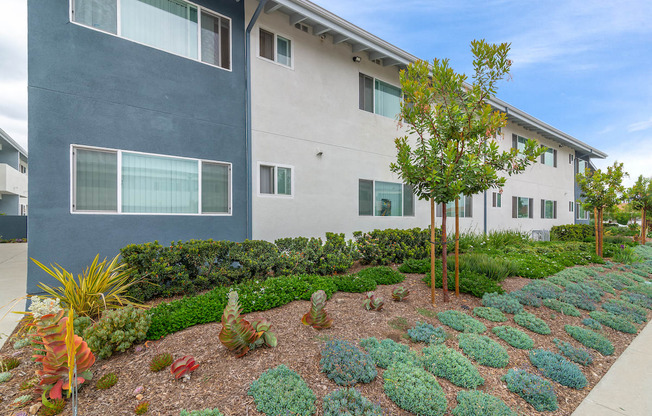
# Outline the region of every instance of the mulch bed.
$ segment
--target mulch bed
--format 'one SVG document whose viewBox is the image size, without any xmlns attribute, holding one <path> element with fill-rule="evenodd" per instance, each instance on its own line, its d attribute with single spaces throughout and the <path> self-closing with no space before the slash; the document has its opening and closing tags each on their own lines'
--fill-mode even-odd
<svg viewBox="0 0 652 416">
<path fill-rule="evenodd" d="M 317 396 L 317 415 L 322 415 L 321 404 L 323 396 L 341 387 L 328 379 L 319 367 L 320 349 L 325 341 L 336 338 L 356 342 L 365 337 L 390 338 L 408 345 L 417 351 L 426 345 L 409 342 L 397 318 L 404 318 L 410 327 L 418 321 L 431 323 L 436 327 L 441 325 L 436 316 L 437 312 L 452 309 L 471 314 L 474 307 L 481 306 L 481 299 L 463 294 L 458 298 L 451 294 L 450 302 L 443 304 L 441 288 L 437 290 L 436 307 L 430 304 L 430 289 L 421 281 L 422 275 L 408 274 L 402 285 L 410 290 L 410 296 L 402 302 L 391 302 L 391 291 L 396 286 L 379 286 L 376 292 L 387 301 L 381 312 L 366 311 L 361 304 L 364 294 L 336 293 L 325 307 L 335 322 L 331 329 L 319 331 L 301 324 L 301 317 L 309 308 L 309 301 L 296 301 L 275 309 L 246 315 L 246 320 L 263 317 L 270 321 L 278 339 L 278 347 L 257 349 L 238 359 L 217 340 L 221 325 L 214 323 L 192 327 L 143 346 L 136 347 L 105 360 L 97 361 L 92 370 L 96 379 L 112 371 L 120 377 L 118 383 L 109 390 L 97 390 L 93 382 L 79 391 L 79 413 L 88 416 L 133 415 L 137 400 L 133 391 L 139 386 L 144 386 L 143 399 L 150 402 L 149 415 L 178 415 L 181 409 L 193 410 L 218 407 L 225 416 L 258 416 L 253 399 L 247 392 L 249 385 L 266 370 L 283 363 L 300 374 Z M 493 326 L 508 324 L 523 330 L 535 340 L 535 347 L 558 352 L 552 340 L 556 337 L 581 347 L 563 329 L 565 324 L 579 325 L 589 312 L 582 311 L 582 317 L 567 317 L 544 307 L 538 308 L 526 306 L 526 310 L 545 320 L 552 329 L 552 335 L 543 336 L 520 327 L 513 322 L 513 315 L 509 315 L 509 323 L 495 323 L 478 318 L 490 329 L 484 334 L 496 340 L 509 351 L 510 361 L 507 368 L 497 369 L 476 364 L 486 383 L 478 389 L 499 397 L 520 414 L 535 415 L 570 415 L 634 338 L 636 334 L 625 334 L 605 327 L 603 332 L 615 346 L 614 356 L 603 356 L 592 350 L 594 362 L 589 368 L 580 366 L 588 381 L 587 388 L 576 390 L 553 383 L 560 407 L 556 412 L 539 412 L 514 393 L 509 392 L 500 378 L 511 368 L 522 368 L 535 373 L 539 371 L 529 363 L 528 352 L 511 347 L 491 332 Z M 16 351 L 8 341 L 0 351 L 1 356 L 17 355 L 22 361 L 10 382 L 0 384 L 0 412 L 13 415 L 8 403 L 27 392 L 17 390 L 21 382 L 32 377 L 37 366 L 29 358 L 29 347 Z M 199 366 L 189 381 L 173 381 L 168 370 L 153 374 L 149 369 L 149 359 L 160 352 L 170 352 L 175 358 L 193 354 Z M 355 385 L 364 396 L 377 403 L 390 415 L 411 415 L 390 401 L 383 392 L 382 369 L 378 368 L 378 376 L 372 383 Z M 449 411 L 456 406 L 456 393 L 462 389 L 441 378 L 437 378 L 446 393 Z M 509 292 L 529 283 L 529 279 L 511 278 L 502 283 Z M 445 344 L 460 351 L 455 339 L 448 339 Z M 443 326 L 449 334 L 456 335 L 456 330 Z M 69 405 L 63 414 L 71 414 Z M 40 402 L 35 394 L 34 404 Z M 603 301 L 614 296 L 607 294 Z"/>
</svg>

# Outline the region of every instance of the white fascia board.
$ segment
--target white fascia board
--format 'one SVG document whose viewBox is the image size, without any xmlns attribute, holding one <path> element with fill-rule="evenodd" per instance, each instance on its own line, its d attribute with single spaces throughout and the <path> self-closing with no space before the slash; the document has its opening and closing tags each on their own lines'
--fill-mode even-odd
<svg viewBox="0 0 652 416">
<path fill-rule="evenodd" d="M 0 139 L 4 139 L 7 143 L 13 147 L 22 155 L 23 155 L 26 159 L 28 155 L 26 150 L 24 149 L 12 138 L 3 130 L 0 127 Z"/>
</svg>

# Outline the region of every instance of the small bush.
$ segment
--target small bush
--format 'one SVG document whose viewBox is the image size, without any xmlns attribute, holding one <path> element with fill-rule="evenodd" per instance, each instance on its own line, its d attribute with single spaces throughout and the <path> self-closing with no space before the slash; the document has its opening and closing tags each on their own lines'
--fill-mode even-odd
<svg viewBox="0 0 652 416">
<path fill-rule="evenodd" d="M 459 346 L 467 355 L 482 365 L 498 368 L 503 368 L 509 363 L 509 356 L 507 352 L 500 344 L 488 337 L 476 334 L 459 334 Z"/>
<path fill-rule="evenodd" d="M 364 264 L 369 264 L 386 265 L 392 263 L 402 263 L 407 259 L 423 259 L 428 257 L 430 246 L 430 233 L 429 229 L 412 228 L 414 229 L 388 229 L 380 230 L 378 229 L 365 233 L 358 231 L 353 232 L 356 247 Z M 436 228 L 436 240 L 440 238 L 441 231 Z"/>
<path fill-rule="evenodd" d="M 507 321 L 507 317 L 503 313 L 503 312 L 498 309 L 491 307 L 476 307 L 473 311 L 474 315 L 488 320 L 494 322 L 503 322 Z"/>
<path fill-rule="evenodd" d="M 531 363 L 541 370 L 544 376 L 549 378 L 565 386 L 577 389 L 583 389 L 587 384 L 587 380 L 577 365 L 572 363 L 562 356 L 546 350 L 540 349 L 530 351 L 529 356 Z"/>
<path fill-rule="evenodd" d="M 350 293 L 363 293 L 375 290 L 377 286 L 376 282 L 373 279 L 361 277 L 357 275 L 342 275 L 333 277 L 333 280 L 336 286 L 338 291 Z"/>
<path fill-rule="evenodd" d="M 536 307 L 540 307 L 542 304 L 542 300 L 533 293 L 527 291 L 519 290 L 513 291 L 508 294 L 517 299 L 520 304 Z"/>
<path fill-rule="evenodd" d="M 565 302 L 560 301 L 555 299 L 543 299 L 543 305 L 564 315 L 576 317 L 582 316 L 581 315 L 580 311 L 574 306 Z"/>
<path fill-rule="evenodd" d="M 445 325 L 446 325 L 461 332 L 470 332 L 481 333 L 487 330 L 486 326 L 479 321 L 461 312 L 452 310 L 437 313 L 438 319 Z"/>
<path fill-rule="evenodd" d="M 415 342 L 424 342 L 430 344 L 439 344 L 445 342 L 448 336 L 442 327 L 435 328 L 430 324 L 423 322 L 417 321 L 416 325 L 412 328 L 407 331 L 407 333 L 411 340 Z"/>
<path fill-rule="evenodd" d="M 494 416 L 518 416 L 518 414 L 509 408 L 503 401 L 496 397 L 476 390 L 470 391 L 461 391 L 457 393 L 457 399 L 458 405 L 451 412 L 453 416 L 485 416 L 489 415 Z"/>
<path fill-rule="evenodd" d="M 362 352 L 354 345 L 346 341 L 340 340 L 327 341 L 322 350 L 320 364 L 322 372 L 326 373 L 329 379 L 333 380 L 336 384 L 344 386 L 352 386 L 359 382 L 364 383 L 369 383 L 376 377 L 377 373 L 374 363 L 369 354 Z"/>
<path fill-rule="evenodd" d="M 388 368 L 393 364 L 397 362 L 416 364 L 420 361 L 416 354 L 406 345 L 398 343 L 390 339 L 383 339 L 382 341 L 378 341 L 375 337 L 360 340 L 360 347 L 367 351 L 376 365 L 384 369 Z"/>
<path fill-rule="evenodd" d="M 402 273 L 427 274 L 431 268 L 431 263 L 429 259 L 406 259 L 404 263 L 399 266 L 398 271 Z"/>
<path fill-rule="evenodd" d="M 643 307 L 648 309 L 652 309 L 652 299 L 642 294 L 626 292 L 626 293 L 621 294 L 621 299 L 636 305 L 640 307 Z M 13 347 L 16 348 L 16 346 Z"/>
<path fill-rule="evenodd" d="M 594 301 L 587 296 L 583 295 L 579 293 L 567 292 L 563 292 L 560 296 L 559 300 L 566 303 L 570 304 L 576 307 L 584 310 L 591 311 L 596 310 L 597 306 Z"/>
<path fill-rule="evenodd" d="M 586 241 L 587 239 L 594 238 L 595 234 L 593 225 L 587 224 L 567 224 L 565 225 L 553 226 L 550 231 L 551 239 L 559 241 Z"/>
<path fill-rule="evenodd" d="M 389 267 L 385 266 L 378 266 L 376 267 L 372 267 L 361 270 L 356 274 L 360 277 L 369 279 L 375 281 L 379 285 L 390 285 L 400 283 L 405 279 L 405 276 L 401 273 Z"/>
<path fill-rule="evenodd" d="M 510 326 L 497 326 L 492 329 L 493 333 L 513 347 L 515 348 L 524 349 L 528 350 L 534 347 L 534 342 L 530 336 L 523 332 L 517 329 Z"/>
<path fill-rule="evenodd" d="M 593 358 L 589 352 L 585 349 L 577 348 L 568 342 L 560 340 L 556 338 L 552 340 L 558 348 L 560 352 L 570 360 L 585 366 L 589 366 L 593 362 Z"/>
<path fill-rule="evenodd" d="M 565 287 L 573 282 L 571 282 L 571 281 L 562 276 L 556 275 L 554 275 L 549 277 L 544 281 L 546 281 L 556 285 L 557 286 L 561 287 Z"/>
<path fill-rule="evenodd" d="M 622 275 L 618 273 L 608 273 L 598 278 L 602 281 L 608 284 L 614 289 L 618 290 L 622 290 L 628 287 L 634 286 L 635 282 Z"/>
<path fill-rule="evenodd" d="M 260 377 L 251 384 L 248 391 L 248 395 L 253 396 L 257 410 L 269 416 L 284 416 L 288 414 L 300 416 L 312 416 L 316 411 L 315 403 L 316 397 L 305 381 L 295 372 L 291 370 L 285 365 L 280 365 L 262 373 Z"/>
<path fill-rule="evenodd" d="M 598 330 L 598 331 L 602 329 L 602 327 L 601 323 L 594 319 L 590 318 L 585 318 L 582 320 L 582 324 L 594 330 Z"/>
<path fill-rule="evenodd" d="M 461 293 L 467 293 L 481 298 L 485 293 L 504 293 L 504 291 L 498 283 L 482 275 L 469 271 L 460 271 L 459 278 L 459 289 Z M 437 288 L 443 288 L 442 280 L 441 269 L 436 272 L 435 282 Z M 448 289 L 452 291 L 455 289 L 455 280 L 453 275 L 449 272 L 448 277 Z M 422 279 L 430 288 L 431 282 L 430 272 L 428 271 Z"/>
<path fill-rule="evenodd" d="M 637 328 L 628 320 L 622 316 L 616 315 L 610 312 L 594 311 L 589 313 L 590 317 L 604 325 L 616 330 L 626 333 L 636 334 Z"/>
<path fill-rule="evenodd" d="M 611 299 L 602 305 L 603 309 L 614 314 L 623 316 L 635 323 L 642 323 L 647 321 L 647 313 L 645 309 L 626 301 L 622 300 L 615 299 Z"/>
<path fill-rule="evenodd" d="M 361 395 L 355 388 L 339 389 L 325 396 L 323 400 L 323 416 L 384 416 L 380 405 L 374 404 L 369 400 Z"/>
<path fill-rule="evenodd" d="M 384 385 L 384 390 L 389 399 L 393 401 L 398 407 L 421 416 L 441 416 L 447 411 L 447 402 L 443 390 L 433 375 L 421 368 L 400 363 L 391 367 L 383 373 Z"/>
<path fill-rule="evenodd" d="M 514 321 L 519 325 L 536 333 L 547 335 L 551 333 L 549 326 L 541 319 L 530 313 L 524 311 L 514 316 Z"/>
<path fill-rule="evenodd" d="M 510 369 L 506 375 L 500 379 L 506 381 L 508 389 L 520 396 L 534 407 L 538 411 L 555 411 L 558 407 L 556 395 L 552 386 L 548 381 L 536 375 L 529 373 L 524 370 L 514 369 Z"/>
<path fill-rule="evenodd" d="M 502 312 L 514 314 L 521 312 L 523 310 L 523 306 L 514 298 L 506 294 L 502 295 L 497 293 L 486 293 L 482 298 L 482 302 L 483 306 L 496 308 L 502 311 Z"/>
<path fill-rule="evenodd" d="M 526 285 L 522 288 L 522 291 L 531 293 L 541 299 L 557 299 L 563 291 L 560 287 L 549 281 L 550 280 L 540 280 L 531 282 Z"/>
<path fill-rule="evenodd" d="M 92 352 L 100 359 L 108 358 L 115 352 L 124 352 L 135 343 L 145 340 L 147 332 L 150 326 L 151 320 L 150 316 L 143 310 L 129 306 L 124 308 L 104 311 L 101 318 L 94 324 L 84 330 L 83 338 L 87 343 Z"/>
<path fill-rule="evenodd" d="M 223 416 L 223 414 L 217 409 L 219 408 L 215 408 L 213 409 L 209 409 L 197 410 L 189 411 L 184 409 L 182 410 L 181 411 L 179 416 Z"/>
<path fill-rule="evenodd" d="M 643 283 L 639 283 L 633 286 L 632 286 L 627 289 L 629 292 L 641 294 L 647 296 L 648 298 L 652 298 L 652 284 Z"/>
<path fill-rule="evenodd" d="M 599 302 L 604 294 L 604 292 L 600 289 L 592 286 L 586 283 L 574 283 L 566 286 L 566 292 L 575 293 L 583 297 L 586 297 L 596 302 Z"/>
<path fill-rule="evenodd" d="M 565 325 L 564 330 L 571 336 L 586 347 L 594 349 L 604 355 L 612 355 L 615 349 L 612 343 L 607 338 L 588 329 L 577 326 Z"/>
<path fill-rule="evenodd" d="M 471 362 L 471 361 L 462 354 L 455 350 L 442 345 L 428 346 L 422 350 L 423 354 L 423 364 L 426 369 L 436 376 L 444 378 L 448 380 L 457 386 L 469 389 L 473 389 L 485 383 L 477 368 Z"/>
</svg>

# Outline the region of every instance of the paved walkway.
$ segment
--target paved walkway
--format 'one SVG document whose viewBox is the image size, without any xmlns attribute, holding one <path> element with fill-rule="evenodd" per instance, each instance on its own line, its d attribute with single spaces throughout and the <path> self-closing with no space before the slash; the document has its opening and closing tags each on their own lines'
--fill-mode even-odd
<svg viewBox="0 0 652 416">
<path fill-rule="evenodd" d="M 645 327 L 616 361 L 607 373 L 592 390 L 571 416 L 648 416 L 652 414 L 652 324 L 648 323 Z"/>
<path fill-rule="evenodd" d="M 27 260 L 27 243 L 2 243 L 0 247 L 0 348 L 3 345 L 7 338 L 13 331 L 20 320 L 22 316 L 8 312 L 11 310 L 16 311 L 25 311 L 25 300 L 23 299 L 11 307 L 15 300 L 25 296 L 26 292 Z"/>
</svg>

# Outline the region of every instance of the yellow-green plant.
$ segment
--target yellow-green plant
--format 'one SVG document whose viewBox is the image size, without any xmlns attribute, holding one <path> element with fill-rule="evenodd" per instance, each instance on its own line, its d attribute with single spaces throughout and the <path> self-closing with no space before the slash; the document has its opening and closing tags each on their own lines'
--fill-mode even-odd
<svg viewBox="0 0 652 416">
<path fill-rule="evenodd" d="M 56 263 L 49 268 L 33 258 L 32 259 L 39 267 L 63 285 L 59 287 L 51 287 L 42 283 L 37 286 L 47 293 L 46 297 L 58 298 L 65 308 L 72 308 L 77 315 L 98 318 L 103 310 L 115 308 L 119 306 L 132 305 L 138 307 L 144 307 L 125 294 L 128 288 L 139 281 L 133 279 L 132 270 L 127 268 L 126 264 L 118 262 L 118 256 L 114 257 L 108 264 L 106 258 L 100 262 L 98 253 L 91 265 L 75 278 L 75 276 Z"/>
</svg>

